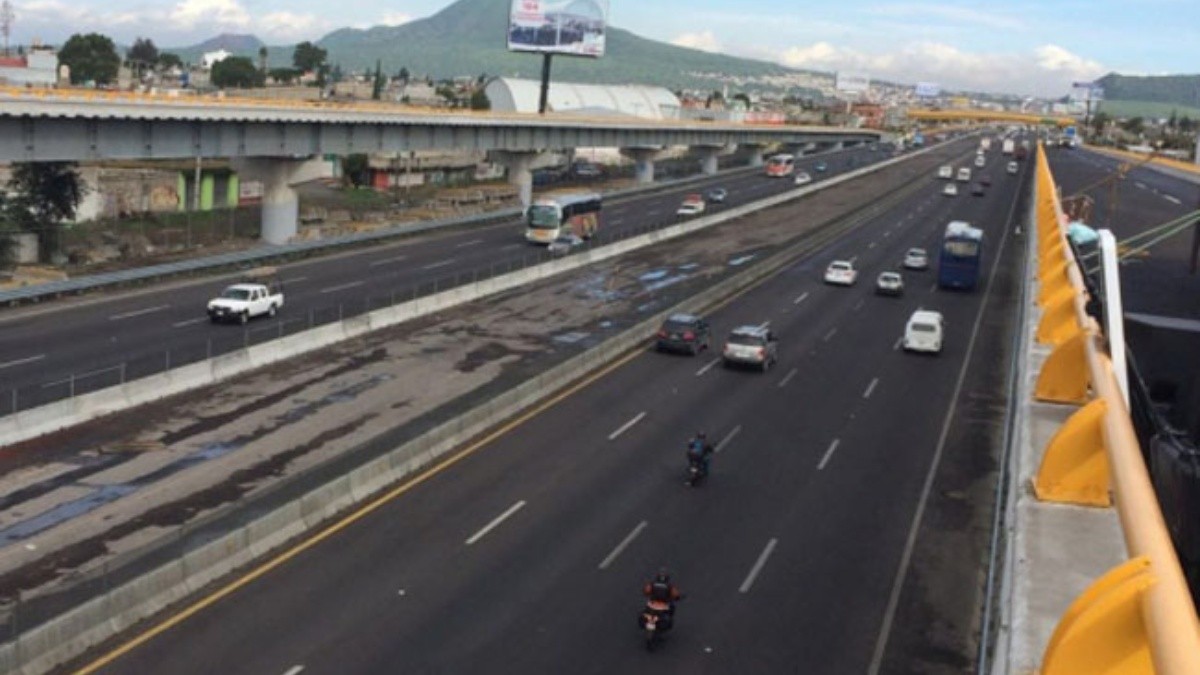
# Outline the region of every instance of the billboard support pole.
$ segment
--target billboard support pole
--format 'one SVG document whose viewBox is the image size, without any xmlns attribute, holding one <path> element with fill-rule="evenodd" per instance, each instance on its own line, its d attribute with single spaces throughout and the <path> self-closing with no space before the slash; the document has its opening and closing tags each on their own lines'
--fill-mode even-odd
<svg viewBox="0 0 1200 675">
<path fill-rule="evenodd" d="M 546 51 L 543 55 L 543 60 L 539 106 L 538 111 L 539 115 L 544 115 L 546 111 L 548 103 L 548 92 L 550 81 L 552 54 Z"/>
</svg>

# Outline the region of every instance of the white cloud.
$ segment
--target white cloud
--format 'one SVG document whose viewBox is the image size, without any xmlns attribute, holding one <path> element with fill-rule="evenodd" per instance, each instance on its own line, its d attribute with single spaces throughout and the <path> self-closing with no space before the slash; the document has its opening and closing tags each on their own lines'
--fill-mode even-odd
<svg viewBox="0 0 1200 675">
<path fill-rule="evenodd" d="M 932 19 L 944 20 L 960 28 L 968 24 L 972 24 L 995 30 L 1026 30 L 1027 26 L 1021 19 L 996 13 L 967 8 L 936 4 L 910 3 L 899 3 L 870 8 L 867 12 L 879 16 L 900 17 L 908 19 L 919 17 L 926 22 Z"/>
<path fill-rule="evenodd" d="M 285 11 L 279 11 L 266 14 L 260 19 L 254 22 L 254 32 L 261 39 L 269 43 L 280 42 L 295 42 L 311 38 L 327 33 L 331 28 L 331 23 L 312 14 L 301 14 Z"/>
<path fill-rule="evenodd" d="M 209 26 L 221 30 L 244 30 L 251 25 L 251 15 L 238 0 L 184 0 L 175 5 L 167 14 L 166 18 L 170 23 L 171 28 L 178 30 L 188 30 L 203 26 Z"/>
<path fill-rule="evenodd" d="M 384 14 L 374 25 L 395 26 L 401 25 L 412 21 L 415 17 L 406 13 L 390 11 Z"/>
<path fill-rule="evenodd" d="M 1026 93 L 1053 96 L 1066 94 L 1072 81 L 1092 79 L 1108 71 L 1102 64 L 1082 57 L 1056 45 L 1045 45 L 1024 53 L 977 53 L 965 51 L 954 46 L 936 42 L 917 42 L 901 45 L 891 51 L 871 54 L 836 46 L 827 42 L 817 42 L 810 45 L 792 47 L 772 55 L 773 60 L 792 67 L 817 70 L 862 72 L 874 79 L 905 83 L 932 81 L 941 84 L 943 88 L 989 92 Z"/>
<path fill-rule="evenodd" d="M 691 48 L 711 52 L 718 52 L 722 51 L 722 46 L 720 42 L 711 31 L 706 30 L 698 33 L 688 33 L 680 35 L 669 42 L 677 46 Z"/>
</svg>

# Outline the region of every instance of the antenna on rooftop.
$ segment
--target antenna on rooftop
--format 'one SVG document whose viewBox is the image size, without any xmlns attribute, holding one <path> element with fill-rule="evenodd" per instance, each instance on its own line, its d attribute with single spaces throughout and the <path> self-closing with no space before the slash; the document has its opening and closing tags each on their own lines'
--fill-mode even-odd
<svg viewBox="0 0 1200 675">
<path fill-rule="evenodd" d="M 3 0 L 0 4 L 0 33 L 2 33 L 4 41 L 4 56 L 10 56 L 9 42 L 12 27 L 15 16 L 10 0 Z"/>
</svg>

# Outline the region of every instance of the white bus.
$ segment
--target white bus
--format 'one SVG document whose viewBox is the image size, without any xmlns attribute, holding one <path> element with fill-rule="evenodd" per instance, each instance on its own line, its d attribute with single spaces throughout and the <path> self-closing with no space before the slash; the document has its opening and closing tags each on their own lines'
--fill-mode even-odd
<svg viewBox="0 0 1200 675">
<path fill-rule="evenodd" d="M 778 154 L 768 159 L 765 166 L 765 172 L 768 177 L 785 177 L 790 175 L 794 172 L 795 166 L 795 157 L 791 154 Z"/>
<path fill-rule="evenodd" d="M 596 193 L 566 193 L 539 197 L 527 208 L 525 216 L 526 225 L 525 240 L 532 243 L 548 245 L 562 234 L 572 233 L 583 239 L 590 239 L 600 227 L 601 196 Z"/>
</svg>

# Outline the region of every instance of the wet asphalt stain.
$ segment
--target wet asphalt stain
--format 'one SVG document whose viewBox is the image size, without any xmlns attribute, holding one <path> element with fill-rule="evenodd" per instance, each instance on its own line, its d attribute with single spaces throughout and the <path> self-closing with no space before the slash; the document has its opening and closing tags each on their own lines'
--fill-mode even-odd
<svg viewBox="0 0 1200 675">
<path fill-rule="evenodd" d="M 108 553 L 108 542 L 118 540 L 145 528 L 178 526 L 191 518 L 197 513 L 214 509 L 238 500 L 263 479 L 282 475 L 288 464 L 330 442 L 355 431 L 377 416 L 372 412 L 316 436 L 309 441 L 274 456 L 256 465 L 235 472 L 226 480 L 219 484 L 172 502 L 160 505 L 129 521 L 119 524 L 104 532 L 78 542 L 49 556 L 0 576 L 0 597 L 12 598 L 23 590 L 35 588 L 61 576 L 64 570 L 73 569 Z"/>
<path fill-rule="evenodd" d="M 465 373 L 470 373 L 488 363 L 499 360 L 512 355 L 520 355 L 521 352 L 514 350 L 503 344 L 493 341 L 467 353 L 465 357 L 454 365 L 455 370 Z"/>
</svg>

